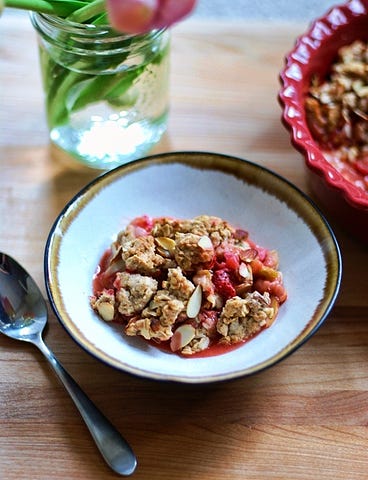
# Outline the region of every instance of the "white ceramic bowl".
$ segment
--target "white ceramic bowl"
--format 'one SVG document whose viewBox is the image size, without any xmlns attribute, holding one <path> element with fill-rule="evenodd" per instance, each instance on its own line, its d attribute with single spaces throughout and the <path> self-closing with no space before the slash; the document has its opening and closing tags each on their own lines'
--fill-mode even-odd
<svg viewBox="0 0 368 480">
<path fill-rule="evenodd" d="M 101 176 L 84 188 L 63 210 L 53 226 L 48 238 L 45 253 L 45 282 L 50 302 L 61 323 L 77 343 L 97 358 L 118 369 L 147 378 L 193 383 L 203 383 L 235 378 L 257 372 L 274 364 L 288 355 L 305 342 L 320 326 L 332 308 L 339 290 L 341 275 L 341 260 L 339 248 L 329 226 L 307 197 L 289 182 L 268 170 L 247 161 L 219 154 L 191 152 L 176 152 L 149 157 L 118 168 Z M 281 307 L 275 323 L 241 347 L 219 356 L 200 358 L 185 358 L 159 350 L 136 337 L 126 337 L 120 329 L 104 322 L 91 310 L 88 297 L 92 294 L 92 278 L 103 253 L 116 235 L 132 218 L 142 215 L 189 218 L 202 214 L 219 216 L 236 226 L 245 229 L 258 244 L 278 251 L 288 299 Z"/>
</svg>

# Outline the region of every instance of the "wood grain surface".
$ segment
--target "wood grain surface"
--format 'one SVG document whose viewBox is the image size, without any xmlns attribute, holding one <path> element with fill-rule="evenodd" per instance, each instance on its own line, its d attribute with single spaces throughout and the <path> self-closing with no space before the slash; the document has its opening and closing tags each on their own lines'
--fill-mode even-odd
<svg viewBox="0 0 368 480">
<path fill-rule="evenodd" d="M 260 374 L 226 383 L 202 386 L 181 385 L 148 381 L 116 371 L 97 361 L 75 344 L 51 313 L 45 341 L 86 392 L 128 439 L 138 456 L 137 480 L 238 480 L 242 479 L 263 480 L 353 480 L 368 479 L 368 249 L 348 236 L 330 219 L 341 247 L 344 265 L 342 288 L 335 307 L 324 324 L 311 340 L 286 360 Z M 291 147 L 289 136 L 280 121 L 281 110 L 277 102 L 278 78 L 284 55 L 307 25 L 282 23 L 264 24 L 202 22 L 189 20 L 173 30 L 171 80 L 171 110 L 168 132 L 154 151 L 194 150 L 213 151 L 235 155 L 264 165 L 287 178 L 308 194 L 302 157 Z M 49 147 L 45 118 L 35 35 L 26 16 L 6 12 L 0 20 L 0 248 L 20 261 L 35 278 L 45 295 L 43 276 L 43 252 L 49 229 L 65 203 L 98 174 L 67 164 Z M 118 478 L 104 463 L 70 399 L 36 348 L 1 336 L 0 341 L 0 480 L 111 479 Z"/>
</svg>

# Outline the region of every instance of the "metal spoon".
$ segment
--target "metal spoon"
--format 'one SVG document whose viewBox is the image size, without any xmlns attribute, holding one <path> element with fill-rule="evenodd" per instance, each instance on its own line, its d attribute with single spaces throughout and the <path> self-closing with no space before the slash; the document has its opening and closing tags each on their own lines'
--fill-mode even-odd
<svg viewBox="0 0 368 480">
<path fill-rule="evenodd" d="M 107 464 L 118 474 L 127 476 L 133 473 L 137 463 L 136 458 L 130 446 L 110 422 L 96 407 L 62 366 L 42 340 L 42 333 L 47 321 L 47 310 L 46 303 L 39 288 L 29 274 L 12 258 L 4 253 L 0 253 L 0 331 L 11 338 L 32 343 L 39 348 L 51 365 L 73 400 Z"/>
</svg>

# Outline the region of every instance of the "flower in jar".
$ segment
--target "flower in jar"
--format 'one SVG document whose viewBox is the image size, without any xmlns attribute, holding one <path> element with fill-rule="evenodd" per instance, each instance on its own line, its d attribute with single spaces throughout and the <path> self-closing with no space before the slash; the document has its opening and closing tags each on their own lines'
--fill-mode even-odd
<svg viewBox="0 0 368 480">
<path fill-rule="evenodd" d="M 110 22 L 113 27 L 119 31 L 129 34 L 138 34 L 147 32 L 153 29 L 158 29 L 170 26 L 182 19 L 192 11 L 197 0 L 107 0 L 106 3 Z"/>
</svg>

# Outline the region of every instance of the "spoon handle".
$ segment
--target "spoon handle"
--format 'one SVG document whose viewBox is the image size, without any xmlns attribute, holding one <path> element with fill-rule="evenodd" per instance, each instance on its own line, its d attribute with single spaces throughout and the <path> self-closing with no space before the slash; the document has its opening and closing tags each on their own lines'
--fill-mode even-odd
<svg viewBox="0 0 368 480">
<path fill-rule="evenodd" d="M 116 429 L 87 396 L 71 376 L 60 363 L 40 337 L 36 345 L 49 361 L 55 372 L 70 395 L 84 420 L 97 446 L 108 465 L 117 473 L 121 475 L 127 476 L 133 473 L 137 464 L 136 458 L 130 446 Z"/>
</svg>

